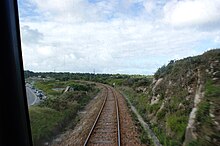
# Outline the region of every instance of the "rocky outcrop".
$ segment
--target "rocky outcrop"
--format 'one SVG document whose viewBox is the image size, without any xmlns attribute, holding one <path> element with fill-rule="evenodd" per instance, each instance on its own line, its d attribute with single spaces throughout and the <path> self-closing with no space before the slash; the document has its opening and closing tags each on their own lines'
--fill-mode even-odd
<svg viewBox="0 0 220 146">
<path fill-rule="evenodd" d="M 147 91 L 139 97 L 141 102 L 136 102 L 139 106 L 139 110 L 142 111 L 143 115 L 154 128 L 162 144 L 173 146 L 180 146 L 182 145 L 189 146 L 188 144 L 193 141 L 193 145 L 204 145 L 208 143 L 212 145 L 216 143 L 220 143 L 218 131 L 220 133 L 220 111 L 219 107 L 220 103 L 219 97 L 220 93 L 220 49 L 212 50 L 207 52 L 202 55 L 192 57 L 188 57 L 180 60 L 173 61 L 166 65 L 158 69 L 154 76 L 152 84 L 146 87 Z M 208 103 L 212 100 L 212 104 Z M 208 132 L 203 129 L 208 129 Z"/>
<path fill-rule="evenodd" d="M 163 78 L 159 78 L 158 80 L 154 80 L 153 84 L 154 84 L 153 88 L 152 88 L 153 95 L 155 93 L 155 90 L 159 84 L 163 81 Z M 154 82 L 156 82 L 154 83 Z"/>
<path fill-rule="evenodd" d="M 203 90 L 202 91 L 204 84 L 201 80 L 201 74 L 199 68 L 198 70 L 198 77 L 196 93 L 194 99 L 194 106 L 189 116 L 189 119 L 185 134 L 185 140 L 183 145 L 185 146 L 188 143 L 193 140 L 197 139 L 197 135 L 195 131 L 196 131 L 195 124 L 196 113 L 198 109 L 198 105 L 201 101 L 204 96 L 204 92 L 202 92 Z"/>
<path fill-rule="evenodd" d="M 153 84 L 152 82 L 153 87 L 152 88 L 152 92 L 153 96 L 151 98 L 151 104 L 150 102 L 151 105 L 155 104 L 159 102 L 159 98 L 160 96 L 158 93 L 156 96 L 156 92 L 155 92 L 157 87 L 158 87 L 163 80 L 163 78 L 160 78 L 157 80 L 154 79 Z"/>
</svg>

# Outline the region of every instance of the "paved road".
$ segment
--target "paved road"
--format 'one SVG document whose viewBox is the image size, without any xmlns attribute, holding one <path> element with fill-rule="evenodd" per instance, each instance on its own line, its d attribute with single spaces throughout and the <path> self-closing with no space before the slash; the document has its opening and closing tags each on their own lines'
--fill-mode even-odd
<svg viewBox="0 0 220 146">
<path fill-rule="evenodd" d="M 38 98 L 30 87 L 26 86 L 26 95 L 27 93 L 28 106 L 30 106 L 40 102 L 40 99 Z"/>
</svg>

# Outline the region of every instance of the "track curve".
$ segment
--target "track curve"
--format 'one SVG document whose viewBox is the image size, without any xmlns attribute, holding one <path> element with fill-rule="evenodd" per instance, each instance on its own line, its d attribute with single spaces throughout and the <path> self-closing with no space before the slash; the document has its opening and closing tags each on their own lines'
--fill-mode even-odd
<svg viewBox="0 0 220 146">
<path fill-rule="evenodd" d="M 104 101 L 100 110 L 92 127 L 90 131 L 84 144 L 84 146 L 88 146 L 97 145 L 101 146 L 102 145 L 111 145 L 120 146 L 121 142 L 120 133 L 120 122 L 119 113 L 118 100 L 116 95 L 111 87 L 107 86 L 104 87 L 107 89 L 107 93 L 105 97 Z"/>
</svg>

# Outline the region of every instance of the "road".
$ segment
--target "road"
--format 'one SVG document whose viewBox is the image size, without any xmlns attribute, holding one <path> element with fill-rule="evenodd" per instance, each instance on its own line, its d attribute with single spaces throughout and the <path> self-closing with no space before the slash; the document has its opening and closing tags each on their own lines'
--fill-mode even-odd
<svg viewBox="0 0 220 146">
<path fill-rule="evenodd" d="M 40 100 L 35 94 L 32 89 L 28 86 L 26 86 L 26 95 L 27 93 L 28 106 L 30 106 L 40 102 Z"/>
</svg>

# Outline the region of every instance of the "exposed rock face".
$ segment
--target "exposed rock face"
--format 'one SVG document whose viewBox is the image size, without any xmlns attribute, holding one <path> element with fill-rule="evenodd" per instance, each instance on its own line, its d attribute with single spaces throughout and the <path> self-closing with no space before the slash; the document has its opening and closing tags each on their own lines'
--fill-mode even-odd
<svg viewBox="0 0 220 146">
<path fill-rule="evenodd" d="M 189 95 L 190 94 L 194 92 L 193 88 L 189 86 L 187 87 L 188 91 Z"/>
<path fill-rule="evenodd" d="M 135 90 L 138 92 L 142 92 L 143 93 L 147 91 L 147 88 L 145 87 L 137 87 Z"/>
<path fill-rule="evenodd" d="M 203 86 L 204 83 L 202 83 L 201 78 L 201 74 L 199 68 L 198 71 L 198 77 L 197 86 L 196 93 L 194 99 L 194 106 L 189 116 L 189 119 L 185 134 L 185 140 L 183 145 L 187 145 L 185 144 L 191 141 L 196 139 L 197 137 L 195 130 L 196 129 L 195 127 L 195 123 L 196 113 L 198 109 L 198 105 L 204 96 L 204 92 L 202 92 Z"/>
<path fill-rule="evenodd" d="M 155 104 L 159 102 L 159 93 L 157 96 L 153 96 L 151 99 L 151 105 Z"/>
<path fill-rule="evenodd" d="M 220 90 L 220 49 L 216 50 L 207 52 L 200 56 L 190 57 L 170 63 L 166 66 L 160 69 L 155 73 L 156 75 L 151 85 L 147 88 L 146 95 L 146 109 L 145 107 L 147 117 L 151 123 L 158 128 L 161 133 L 166 136 L 166 139 L 161 139 L 169 143 L 176 143 L 173 145 L 178 146 L 183 145 L 187 146 L 190 142 L 194 141 L 205 142 L 198 145 L 204 145 L 204 143 L 214 144 L 218 143 L 220 146 L 220 139 L 216 139 L 217 131 L 220 136 L 220 100 L 219 102 L 220 92 L 217 91 Z M 208 128 L 210 133 L 206 133 L 201 127 Z M 209 92 L 209 96 L 206 95 L 207 91 L 206 86 L 210 86 Z M 204 120 L 203 116 L 206 118 L 212 118 L 208 122 Z M 208 105 L 209 101 L 214 101 L 213 103 Z M 205 108 L 200 106 L 205 103 Z M 198 117 L 199 113 L 202 118 Z M 171 138 L 171 141 L 166 141 Z"/>
<path fill-rule="evenodd" d="M 160 84 L 163 80 L 163 78 L 160 78 L 157 80 L 154 79 L 153 83 L 152 86 L 153 84 L 152 90 L 153 96 L 151 98 L 151 104 L 150 102 L 151 105 L 155 104 L 159 102 L 159 99 L 160 95 L 158 94 L 156 95 L 155 91 L 158 86 L 159 84 L 160 86 Z"/>
<path fill-rule="evenodd" d="M 155 83 L 152 89 L 152 92 L 155 93 L 155 90 L 159 84 L 163 81 L 163 78 L 159 78 L 158 80 L 155 80 Z"/>
</svg>

